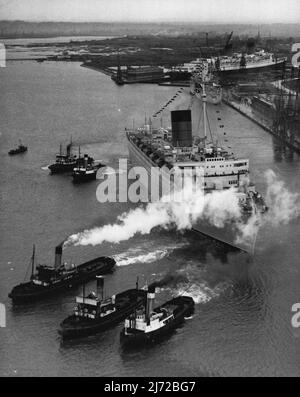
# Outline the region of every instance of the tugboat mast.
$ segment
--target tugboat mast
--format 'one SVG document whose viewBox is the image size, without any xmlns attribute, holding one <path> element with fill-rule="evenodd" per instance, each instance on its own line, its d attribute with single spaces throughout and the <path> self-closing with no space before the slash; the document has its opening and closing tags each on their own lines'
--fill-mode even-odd
<svg viewBox="0 0 300 397">
<path fill-rule="evenodd" d="M 31 262 L 32 266 L 31 277 L 33 277 L 35 268 L 35 245 L 33 245 L 33 249 L 32 260 Z"/>
<path fill-rule="evenodd" d="M 207 97 L 205 89 L 205 82 L 203 79 L 203 92 L 202 96 L 203 106 L 203 113 L 204 127 L 204 131 L 205 145 L 206 147 L 207 133 L 207 116 L 206 111 Z"/>
</svg>

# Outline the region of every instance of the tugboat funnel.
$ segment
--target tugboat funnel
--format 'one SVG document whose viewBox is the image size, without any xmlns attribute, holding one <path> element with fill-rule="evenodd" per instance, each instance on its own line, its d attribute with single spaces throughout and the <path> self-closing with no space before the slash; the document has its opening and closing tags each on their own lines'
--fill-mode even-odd
<svg viewBox="0 0 300 397">
<path fill-rule="evenodd" d="M 55 252 L 55 269 L 57 269 L 61 267 L 62 261 L 62 254 L 63 248 L 62 250 L 62 245 L 60 245 L 56 247 Z"/>
<path fill-rule="evenodd" d="M 84 156 L 84 168 L 87 168 L 88 162 L 88 156 L 86 153 Z"/>
<path fill-rule="evenodd" d="M 97 295 L 98 299 L 99 299 L 103 300 L 104 296 L 103 297 L 104 293 L 104 277 L 100 276 L 96 276 L 97 284 Z"/>
<path fill-rule="evenodd" d="M 147 324 L 150 320 L 150 317 L 153 310 L 154 303 L 155 297 L 155 286 L 149 286 L 148 288 L 147 299 L 146 312 L 146 316 Z"/>
</svg>

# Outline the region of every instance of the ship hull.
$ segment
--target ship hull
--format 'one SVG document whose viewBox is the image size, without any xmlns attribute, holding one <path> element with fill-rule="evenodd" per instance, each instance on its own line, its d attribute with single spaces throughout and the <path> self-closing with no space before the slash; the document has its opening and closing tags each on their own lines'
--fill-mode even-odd
<svg viewBox="0 0 300 397">
<path fill-rule="evenodd" d="M 55 283 L 53 283 L 46 287 L 44 286 L 34 284 L 32 281 L 22 284 L 14 288 L 8 296 L 12 300 L 14 304 L 19 304 L 36 302 L 42 299 L 76 287 L 92 279 L 97 275 L 104 274 L 111 272 L 115 265 L 115 261 L 111 258 L 101 257 L 85 263 L 77 267 L 77 272 L 71 277 L 65 279 L 59 280 Z"/>
<path fill-rule="evenodd" d="M 157 309 L 162 308 L 167 305 L 171 305 L 176 307 L 174 314 L 174 319 L 161 328 L 151 332 L 146 333 L 141 331 L 135 331 L 128 333 L 125 332 L 125 327 L 121 332 L 121 336 L 120 334 L 121 341 L 124 345 L 131 346 L 141 345 L 155 342 L 166 336 L 170 335 L 173 331 L 183 323 L 184 323 L 186 317 L 190 317 L 193 313 L 194 309 L 194 300 L 190 297 L 184 296 L 180 296 L 171 300 Z"/>
<path fill-rule="evenodd" d="M 76 184 L 80 184 L 95 180 L 96 180 L 97 172 L 99 170 L 97 170 L 94 172 L 89 174 L 73 173 L 73 183 Z"/>
<path fill-rule="evenodd" d="M 223 227 L 218 227 L 212 224 L 204 219 L 201 219 L 193 225 L 193 232 L 206 236 L 222 243 L 235 250 L 236 249 L 246 252 L 252 252 L 254 247 L 255 239 L 255 235 L 253 238 L 249 238 L 245 241 L 239 237 L 240 233 L 235 222 L 227 222 Z M 153 161 L 129 139 L 127 134 L 129 154 L 132 165 L 144 167 L 147 171 L 150 176 L 151 171 L 151 167 L 158 167 L 156 163 Z"/>
<path fill-rule="evenodd" d="M 75 167 L 76 167 L 77 163 L 78 162 L 73 162 L 75 163 L 67 164 L 55 164 L 51 165 L 48 167 L 52 175 L 53 174 L 60 174 L 72 172 Z"/>
<path fill-rule="evenodd" d="M 117 325 L 127 317 L 130 315 L 143 304 L 145 303 L 146 297 L 146 291 L 133 289 L 132 290 L 128 290 L 116 295 L 116 310 L 115 312 L 104 317 L 93 320 L 94 319 L 83 319 L 73 315 L 69 317 L 61 323 L 61 326 L 58 332 L 62 337 L 64 339 L 73 339 L 93 335 L 105 331 L 105 330 Z"/>
</svg>

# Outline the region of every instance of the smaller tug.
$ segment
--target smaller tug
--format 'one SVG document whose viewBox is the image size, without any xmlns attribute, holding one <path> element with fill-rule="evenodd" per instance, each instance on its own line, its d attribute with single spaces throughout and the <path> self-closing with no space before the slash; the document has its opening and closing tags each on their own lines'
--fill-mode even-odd
<svg viewBox="0 0 300 397">
<path fill-rule="evenodd" d="M 96 163 L 93 158 L 89 157 L 86 153 L 83 158 L 79 158 L 77 165 L 73 170 L 72 177 L 73 175 L 73 182 L 77 184 L 87 182 L 92 180 L 96 180 L 97 173 L 99 169 L 104 167 L 104 165 L 100 163 Z"/>
<path fill-rule="evenodd" d="M 169 333 L 182 323 L 184 322 L 185 318 L 191 316 L 194 310 L 194 302 L 193 298 L 186 296 L 179 296 L 174 298 L 157 308 L 153 309 L 155 298 L 155 286 L 149 286 L 148 288 L 146 306 L 138 310 L 126 319 L 124 328 L 121 333 L 121 341 L 126 344 L 144 344 L 148 342 L 152 342 Z"/>
<path fill-rule="evenodd" d="M 138 282 L 135 289 L 130 289 L 108 298 L 104 298 L 104 278 L 101 276 L 97 276 L 97 293 L 92 292 L 86 296 L 84 287 L 82 296 L 76 297 L 76 305 L 74 310 L 74 314 L 66 318 L 60 325 L 59 333 L 64 339 L 68 339 L 92 335 L 103 331 L 119 323 L 145 303 L 146 297 L 146 291 L 138 289 Z"/>
<path fill-rule="evenodd" d="M 28 151 L 28 147 L 22 144 L 21 139 L 19 142 L 19 146 L 16 148 L 9 151 L 8 153 L 10 156 L 19 154 L 24 153 Z"/>
<path fill-rule="evenodd" d="M 72 141 L 67 145 L 66 150 L 64 154 L 62 150 L 62 145 L 60 145 L 60 150 L 59 154 L 56 155 L 56 161 L 48 167 L 52 175 L 53 174 L 60 174 L 70 172 L 72 172 L 75 167 L 76 167 L 78 160 L 77 155 L 73 155 L 72 152 Z"/>
<path fill-rule="evenodd" d="M 62 263 L 62 244 L 61 244 L 55 248 L 55 262 L 54 266 L 42 265 L 38 265 L 35 270 L 35 248 L 34 246 L 31 262 L 31 274 L 30 281 L 20 284 L 13 288 L 13 289 L 8 296 L 12 299 L 13 303 L 21 304 L 29 302 L 36 302 L 48 296 L 54 295 L 58 293 L 82 284 L 92 279 L 98 274 L 105 274 L 112 271 L 115 265 L 115 259 L 108 257 L 100 257 L 77 266 L 73 264 L 69 267 L 64 263 Z"/>
</svg>

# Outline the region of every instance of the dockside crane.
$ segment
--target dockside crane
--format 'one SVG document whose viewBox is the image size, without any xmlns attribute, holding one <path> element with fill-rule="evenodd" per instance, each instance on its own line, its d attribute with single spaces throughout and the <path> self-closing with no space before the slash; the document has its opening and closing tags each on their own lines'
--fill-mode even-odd
<svg viewBox="0 0 300 397">
<path fill-rule="evenodd" d="M 232 31 L 228 37 L 226 41 L 226 43 L 224 47 L 224 52 L 227 53 L 231 51 L 233 46 L 231 42 L 232 38 L 234 32 Z"/>
</svg>

